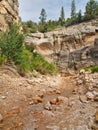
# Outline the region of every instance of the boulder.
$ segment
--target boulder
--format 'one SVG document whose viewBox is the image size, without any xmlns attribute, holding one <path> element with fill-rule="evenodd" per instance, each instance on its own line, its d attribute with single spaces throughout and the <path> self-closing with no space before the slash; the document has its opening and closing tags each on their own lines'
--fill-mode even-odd
<svg viewBox="0 0 98 130">
<path fill-rule="evenodd" d="M 82 30 L 80 31 L 85 34 L 94 35 L 96 33 L 95 28 L 95 26 L 87 25 L 89 26 L 84 26 Z"/>
<path fill-rule="evenodd" d="M 97 123 L 98 121 L 98 111 L 97 109 L 95 116 L 95 119 Z"/>
<path fill-rule="evenodd" d="M 39 97 L 40 96 L 35 96 L 34 98 L 33 96 L 33 101 L 32 102 L 36 103 L 34 104 L 42 103 L 43 102 L 43 98 Z"/>
<path fill-rule="evenodd" d="M 3 120 L 3 117 L 0 113 L 0 122 L 4 121 Z"/>
<path fill-rule="evenodd" d="M 82 103 L 87 103 L 87 97 L 84 95 L 80 95 L 80 97 L 79 98 Z"/>
<path fill-rule="evenodd" d="M 43 105 L 44 109 L 48 110 L 52 110 L 52 107 L 49 101 L 45 102 Z"/>
<path fill-rule="evenodd" d="M 50 104 L 55 105 L 58 103 L 57 99 L 55 98 L 53 99 L 51 99 Z"/>
<path fill-rule="evenodd" d="M 87 92 L 86 95 L 88 100 L 93 100 L 94 98 L 94 94 L 91 92 Z"/>
</svg>

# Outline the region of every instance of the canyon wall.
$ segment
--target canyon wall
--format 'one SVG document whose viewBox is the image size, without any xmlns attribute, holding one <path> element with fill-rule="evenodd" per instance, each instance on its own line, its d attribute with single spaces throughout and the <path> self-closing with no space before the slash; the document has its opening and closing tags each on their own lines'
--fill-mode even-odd
<svg viewBox="0 0 98 130">
<path fill-rule="evenodd" d="M 94 48 L 92 49 L 95 50 L 96 46 L 94 43 L 95 38 L 98 38 L 98 21 L 96 20 L 91 20 L 93 21 L 86 22 L 76 25 L 68 27 L 59 28 L 56 30 L 49 32 L 42 34 L 44 33 L 32 33 L 31 36 L 27 36 L 25 41 L 26 43 L 26 45 L 30 45 L 30 46 L 34 45 L 36 49 L 34 50 L 43 55 L 44 55 L 47 60 L 51 62 L 51 61 L 56 63 L 62 70 L 66 70 L 67 67 L 73 64 L 73 62 L 84 61 L 84 58 L 85 60 L 87 56 L 89 57 L 91 57 L 91 53 L 90 56 L 89 56 L 89 52 L 94 52 L 90 50 L 90 48 Z M 96 51 L 98 51 L 97 49 Z M 97 39 L 96 40 L 97 42 Z M 98 57 L 97 58 L 98 60 Z"/>
<path fill-rule="evenodd" d="M 10 24 L 13 22 L 18 22 L 19 18 L 18 11 L 18 0 L 0 0 L 0 31 L 5 31 L 8 27 L 9 29 Z"/>
</svg>

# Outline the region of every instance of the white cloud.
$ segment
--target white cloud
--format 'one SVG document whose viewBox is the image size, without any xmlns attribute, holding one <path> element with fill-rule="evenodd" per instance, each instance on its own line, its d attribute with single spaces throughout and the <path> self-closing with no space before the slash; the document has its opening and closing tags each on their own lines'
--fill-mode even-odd
<svg viewBox="0 0 98 130">
<path fill-rule="evenodd" d="M 19 11 L 20 17 L 21 17 L 23 21 L 32 20 L 36 22 L 40 21 L 39 20 L 40 13 L 42 8 L 44 8 L 46 11 L 47 15 L 47 19 L 53 19 L 55 20 L 59 18 L 60 14 L 61 7 L 63 6 L 65 10 L 65 17 L 69 17 L 70 15 L 71 1 L 73 0 L 53 0 L 55 1 L 51 0 L 36 0 L 36 1 L 31 0 L 25 1 L 27 0 L 19 0 Z M 76 4 L 77 10 L 81 9 L 84 10 L 85 8 L 85 6 L 88 0 L 76 0 Z"/>
</svg>

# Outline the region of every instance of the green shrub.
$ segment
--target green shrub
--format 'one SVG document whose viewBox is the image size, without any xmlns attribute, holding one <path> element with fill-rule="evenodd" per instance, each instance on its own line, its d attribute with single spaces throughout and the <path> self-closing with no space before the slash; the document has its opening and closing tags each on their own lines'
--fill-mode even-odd
<svg viewBox="0 0 98 130">
<path fill-rule="evenodd" d="M 6 56 L 0 54 L 0 65 L 4 64 L 6 61 Z"/>
<path fill-rule="evenodd" d="M 32 68 L 37 70 L 38 71 L 43 74 L 45 74 L 49 73 L 50 74 L 58 72 L 58 70 L 56 66 L 52 63 L 47 62 L 44 58 L 44 57 L 36 53 L 33 53 L 32 61 L 32 65 L 33 67 Z"/>
<path fill-rule="evenodd" d="M 35 48 L 32 44 L 32 46 L 26 45 L 25 44 L 25 48 L 31 52 L 33 53 L 33 52 Z"/>
<path fill-rule="evenodd" d="M 97 72 L 98 72 L 98 66 L 95 66 L 91 67 L 91 69 L 92 73 Z"/>
<path fill-rule="evenodd" d="M 17 66 L 18 70 L 21 75 L 24 75 L 25 72 L 33 72 L 31 71 L 36 70 L 43 74 L 52 73 L 57 72 L 57 69 L 55 65 L 47 62 L 48 61 L 45 61 L 44 57 L 43 57 L 40 55 L 36 53 L 34 53 L 34 47 L 26 46 L 23 44 L 24 40 L 24 39 L 23 35 L 19 33 L 19 27 L 16 25 L 12 25 L 11 29 L 8 31 L 1 33 L 0 38 L 0 64 L 4 63 L 6 58 L 7 62 L 12 61 Z"/>
<path fill-rule="evenodd" d="M 22 48 L 24 39 L 23 35 L 19 33 L 19 27 L 15 24 L 14 23 L 11 27 L 11 29 L 5 32 L 1 33 L 0 37 L 0 41 L 1 55 L 5 55 L 6 56 L 8 61 L 11 60 L 13 60 L 13 57 L 16 57 L 14 56 L 22 51 Z"/>
<path fill-rule="evenodd" d="M 24 50 L 23 44 L 24 40 L 24 38 L 23 34 L 19 33 L 19 26 L 18 26 L 15 24 L 14 23 L 11 27 L 11 29 L 5 32 L 2 32 L 0 35 L 0 50 L 1 48 L 0 55 L 1 53 L 0 62 L 2 63 L 5 56 L 7 60 L 7 62 L 9 62 L 13 61 L 18 68 L 19 70 L 24 72 L 25 71 L 30 70 L 29 59 L 29 54 L 28 54 L 29 52 Z"/>
<path fill-rule="evenodd" d="M 23 51 L 19 53 L 17 54 L 19 55 L 16 55 L 14 62 L 18 67 L 19 71 L 22 72 L 26 72 L 31 71 L 31 59 L 32 55 L 28 50 L 24 49 L 23 50 Z"/>
<path fill-rule="evenodd" d="M 92 73 L 97 72 L 98 72 L 98 66 L 92 66 L 90 67 L 84 67 L 84 70 L 87 71 L 91 71 Z"/>
<path fill-rule="evenodd" d="M 85 67 L 83 68 L 85 71 L 89 71 L 91 69 L 89 67 Z"/>
<path fill-rule="evenodd" d="M 37 32 L 37 23 L 35 23 L 30 20 L 31 21 L 23 22 L 22 21 L 22 26 L 23 32 L 24 34 L 35 33 Z"/>
</svg>

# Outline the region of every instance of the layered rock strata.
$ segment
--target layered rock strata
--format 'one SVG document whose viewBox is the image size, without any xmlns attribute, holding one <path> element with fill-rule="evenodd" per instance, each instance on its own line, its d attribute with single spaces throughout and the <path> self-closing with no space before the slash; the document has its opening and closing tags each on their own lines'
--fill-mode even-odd
<svg viewBox="0 0 98 130">
<path fill-rule="evenodd" d="M 0 0 L 0 31 L 5 31 L 8 27 L 9 29 L 10 24 L 13 22 L 18 22 L 19 18 L 18 11 L 18 0 Z"/>
<path fill-rule="evenodd" d="M 47 60 L 52 61 L 57 63 L 59 67 L 61 67 L 63 70 L 69 66 L 69 64 L 72 64 L 73 61 L 78 61 L 80 62 L 81 60 L 88 59 L 86 60 L 91 59 L 88 57 L 91 57 L 95 59 L 95 62 L 97 58 L 94 58 L 96 56 L 93 55 L 95 52 L 97 56 L 97 51 L 98 51 L 96 46 L 98 45 L 96 44 L 94 44 L 95 37 L 96 38 L 98 37 L 98 25 L 97 20 L 93 20 L 93 21 L 82 23 L 78 25 L 71 26 L 66 28 L 60 28 L 51 32 L 44 33 L 37 33 L 31 34 L 31 36 L 26 37 L 26 41 L 25 39 L 27 45 L 33 45 L 36 47 L 36 51 L 41 54 L 45 56 Z M 97 43 L 97 39 L 96 39 L 96 43 Z M 94 53 L 92 54 L 88 54 L 90 53 Z M 70 61 L 71 63 L 69 63 Z"/>
</svg>

